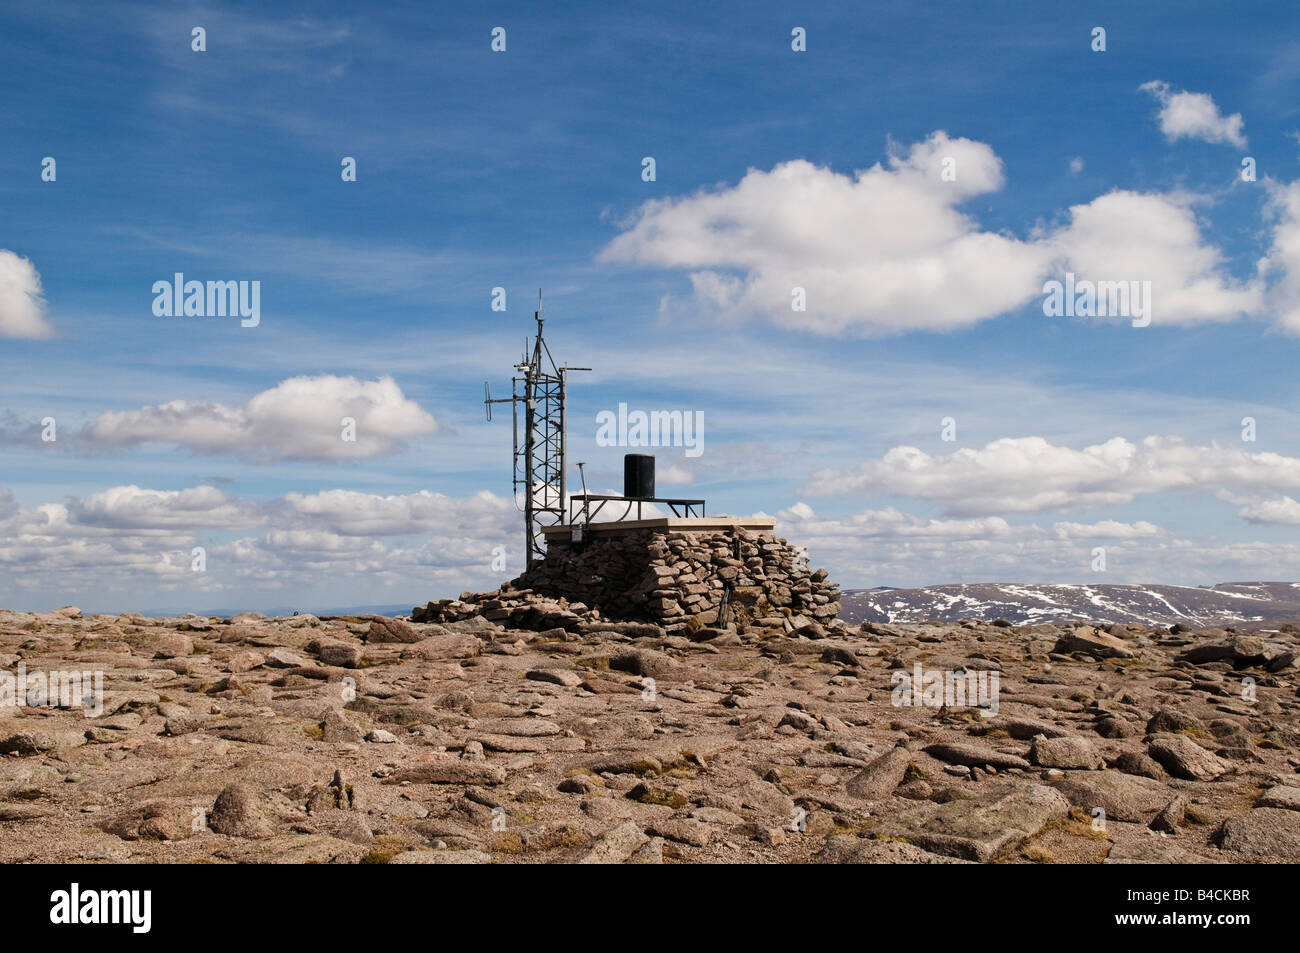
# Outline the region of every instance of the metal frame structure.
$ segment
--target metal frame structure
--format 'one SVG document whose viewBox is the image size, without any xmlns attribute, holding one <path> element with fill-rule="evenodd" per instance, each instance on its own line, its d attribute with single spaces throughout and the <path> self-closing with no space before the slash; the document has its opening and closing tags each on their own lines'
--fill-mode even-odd
<svg viewBox="0 0 1300 953">
<path fill-rule="evenodd" d="M 566 410 L 567 372 L 591 368 L 557 366 L 543 338 L 544 317 L 540 291 L 536 315 L 537 333 L 529 354 L 529 342 L 525 339 L 524 356 L 514 369 L 519 372 L 512 380 L 512 397 L 492 399 L 489 385 L 485 383 L 486 418 L 491 421 L 493 403 L 511 403 L 513 423 L 513 487 L 517 501 L 519 488 L 523 486 L 526 567 L 530 568 L 545 555 L 543 527 L 564 523 L 566 516 Z M 523 429 L 520 433 L 520 406 L 523 410 Z"/>
<path fill-rule="evenodd" d="M 594 517 L 598 515 L 608 502 L 621 502 L 627 504 L 622 515 L 616 517 L 616 521 L 628 519 L 634 503 L 636 506 L 636 519 L 643 519 L 641 505 L 645 503 L 657 503 L 666 505 L 671 511 L 674 517 L 704 517 L 705 500 L 697 500 L 654 498 L 634 499 L 623 496 L 584 494 L 571 497 L 569 519 L 570 524 L 579 522 L 579 516 L 584 525 L 589 524 Z M 597 505 L 593 509 L 591 505 L 594 501 Z M 575 504 L 580 504 L 575 511 Z"/>
<path fill-rule="evenodd" d="M 569 523 L 587 525 L 610 502 L 622 502 L 627 505 L 616 521 L 626 520 L 636 505 L 636 519 L 642 519 L 642 503 L 665 504 L 675 517 L 704 517 L 705 500 L 652 498 L 642 499 L 587 493 L 583 475 L 583 494 L 567 498 L 566 412 L 567 374 L 571 371 L 588 371 L 592 368 L 557 366 L 543 338 L 544 315 L 539 291 L 536 337 L 530 345 L 525 337 L 524 354 L 512 379 L 512 397 L 492 398 L 489 384 L 485 382 L 486 420 L 492 421 L 492 404 L 512 404 L 513 470 L 513 489 L 517 505 L 519 489 L 523 487 L 526 568 L 530 569 L 546 555 L 544 528 Z M 522 433 L 519 413 L 523 407 Z"/>
</svg>

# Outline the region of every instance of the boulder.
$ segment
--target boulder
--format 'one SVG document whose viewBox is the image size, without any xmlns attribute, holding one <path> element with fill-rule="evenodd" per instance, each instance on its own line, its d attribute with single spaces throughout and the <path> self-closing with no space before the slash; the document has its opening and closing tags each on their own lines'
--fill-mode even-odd
<svg viewBox="0 0 1300 953">
<path fill-rule="evenodd" d="M 1223 661 L 1229 662 L 1236 668 L 1242 668 L 1265 664 L 1273 653 L 1268 652 L 1264 643 L 1261 639 L 1252 636 L 1236 635 L 1224 641 L 1199 644 L 1177 655 L 1177 660 L 1199 664 Z"/>
<path fill-rule="evenodd" d="M 1249 860 L 1291 863 L 1300 862 L 1300 812 L 1278 808 L 1260 807 L 1243 814 L 1227 818 L 1216 831 L 1215 840 L 1219 847 Z"/>
<path fill-rule="evenodd" d="M 895 791 L 902 782 L 913 753 L 900 745 L 870 762 L 865 768 L 846 783 L 846 790 L 852 796 L 869 800 L 874 800 L 887 797 Z"/>
<path fill-rule="evenodd" d="M 1054 653 L 1067 654 L 1079 653 L 1099 659 L 1119 658 L 1123 659 L 1135 657 L 1136 651 L 1131 644 L 1115 636 L 1102 632 L 1091 626 L 1080 626 L 1058 640 L 1053 649 Z"/>
<path fill-rule="evenodd" d="M 1229 766 L 1215 755 L 1185 736 L 1173 734 L 1156 735 L 1148 745 L 1148 752 L 1153 759 L 1158 762 L 1173 776 L 1184 779 L 1206 781 L 1215 779 L 1229 770 Z"/>
<path fill-rule="evenodd" d="M 1048 823 L 1066 817 L 1070 804 L 1059 792 L 1041 785 L 1015 785 L 984 793 L 973 799 L 958 799 L 942 804 L 924 803 L 887 816 L 873 830 L 873 834 L 896 838 L 929 851 L 969 860 L 988 862 L 1036 834 Z"/>
<path fill-rule="evenodd" d="M 370 623 L 367 638 L 367 642 L 382 643 L 412 643 L 419 642 L 424 636 L 409 623 L 399 619 L 377 616 L 368 616 Z"/>
<path fill-rule="evenodd" d="M 271 825 L 265 817 L 261 800 L 254 790 L 246 784 L 237 782 L 229 785 L 220 792 L 208 817 L 208 827 L 215 832 L 235 837 L 254 839 L 268 837 L 272 834 Z"/>
<path fill-rule="evenodd" d="M 643 845 L 647 844 L 650 839 L 636 822 L 628 821 L 603 834 L 586 849 L 577 862 L 584 864 L 620 864 L 629 861 Z"/>
<path fill-rule="evenodd" d="M 444 634 L 430 636 L 411 643 L 408 648 L 402 650 L 401 658 L 417 658 L 433 660 L 471 658 L 481 654 L 484 645 L 476 636 L 463 633 L 449 632 Z"/>
<path fill-rule="evenodd" d="M 1120 821 L 1147 823 L 1172 800 L 1174 793 L 1169 787 L 1155 780 L 1110 770 L 1072 773 L 1053 786 L 1072 804 L 1090 814 L 1094 808 L 1102 808 L 1108 818 Z"/>
<path fill-rule="evenodd" d="M 1021 756 L 1000 752 L 990 747 L 971 743 L 954 742 L 931 744 L 924 749 L 926 753 L 937 759 L 948 763 L 976 767 L 990 766 L 999 769 L 1014 768 L 1027 769 L 1031 767 L 1030 763 Z"/>
<path fill-rule="evenodd" d="M 1065 736 L 1052 738 L 1040 737 L 1034 739 L 1029 752 L 1029 760 L 1042 767 L 1064 769 L 1081 769 L 1088 770 L 1100 768 L 1104 762 L 1102 757 L 1090 741 L 1080 736 Z"/>
</svg>

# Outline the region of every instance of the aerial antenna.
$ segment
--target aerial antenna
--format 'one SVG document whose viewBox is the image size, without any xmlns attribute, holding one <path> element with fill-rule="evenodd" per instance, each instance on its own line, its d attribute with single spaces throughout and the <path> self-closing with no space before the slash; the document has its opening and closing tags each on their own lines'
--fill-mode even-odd
<svg viewBox="0 0 1300 953">
<path fill-rule="evenodd" d="M 512 397 L 492 399 L 489 386 L 485 381 L 485 402 L 489 421 L 493 403 L 511 403 L 513 420 L 513 486 L 516 497 L 522 485 L 524 496 L 524 517 L 526 566 L 530 568 L 545 555 L 543 527 L 564 524 L 566 517 L 566 417 L 567 375 L 569 371 L 592 369 L 583 367 L 557 366 L 544 339 L 542 294 L 540 289 L 536 314 L 537 332 L 529 354 L 529 340 L 525 338 L 525 352 L 512 379 Z"/>
</svg>

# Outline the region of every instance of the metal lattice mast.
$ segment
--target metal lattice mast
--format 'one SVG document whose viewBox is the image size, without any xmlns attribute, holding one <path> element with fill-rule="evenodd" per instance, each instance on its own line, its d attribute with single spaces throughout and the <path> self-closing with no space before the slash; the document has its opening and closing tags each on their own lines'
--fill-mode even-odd
<svg viewBox="0 0 1300 953">
<path fill-rule="evenodd" d="M 589 369 L 556 365 L 545 342 L 543 332 L 544 318 L 540 293 L 536 314 L 537 332 L 530 354 L 525 340 L 525 356 L 515 368 L 520 373 L 512 379 L 512 398 L 493 399 L 485 384 L 485 402 L 489 421 L 492 403 L 511 402 L 514 421 L 514 458 L 513 485 L 515 496 L 523 487 L 526 567 L 530 568 L 545 555 L 543 527 L 564 524 L 566 517 L 566 422 L 565 409 L 568 371 Z M 519 409 L 522 404 L 524 414 L 522 436 L 519 427 Z"/>
</svg>

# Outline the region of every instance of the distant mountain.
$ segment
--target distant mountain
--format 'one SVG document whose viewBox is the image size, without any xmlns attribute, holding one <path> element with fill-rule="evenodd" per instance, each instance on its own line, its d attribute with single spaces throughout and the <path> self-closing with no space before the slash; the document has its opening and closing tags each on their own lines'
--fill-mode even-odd
<svg viewBox="0 0 1300 953">
<path fill-rule="evenodd" d="M 1232 626 L 1239 628 L 1270 628 L 1287 621 L 1300 621 L 1300 583 L 1274 582 L 1219 583 L 1212 587 L 1185 587 L 1161 585 L 1054 585 L 995 583 L 942 585 L 919 588 L 884 588 L 843 591 L 841 618 L 854 624 L 863 621 L 887 622 L 954 621 L 970 618 L 991 620 L 1001 618 L 1016 623 L 1080 620 L 1108 622 L 1140 622 L 1153 625 Z"/>
</svg>

